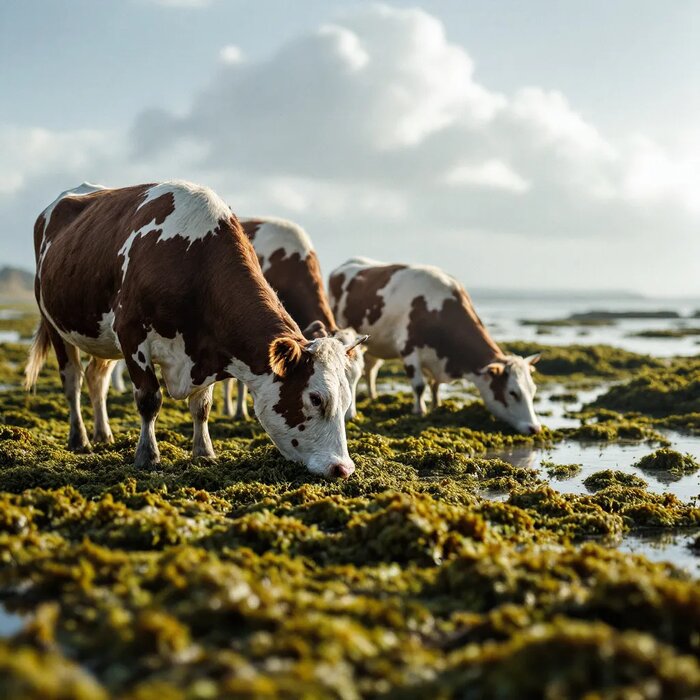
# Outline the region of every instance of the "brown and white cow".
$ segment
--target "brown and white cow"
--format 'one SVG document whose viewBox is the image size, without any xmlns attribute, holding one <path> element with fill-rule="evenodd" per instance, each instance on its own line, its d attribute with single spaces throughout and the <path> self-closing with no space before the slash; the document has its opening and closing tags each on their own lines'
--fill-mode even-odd
<svg viewBox="0 0 700 700">
<path fill-rule="evenodd" d="M 366 338 L 358 335 L 352 328 L 338 329 L 324 286 L 318 258 L 309 237 L 302 227 L 290 221 L 270 217 L 240 218 L 241 226 L 253 245 L 265 277 L 286 309 L 299 326 L 307 338 L 332 337 L 339 339 L 350 350 L 346 373 L 351 392 L 351 403 L 346 414 L 347 421 L 356 416 L 355 394 L 357 385 L 363 373 L 363 349 L 358 347 Z M 235 414 L 236 418 L 247 418 L 246 389 L 242 382 L 238 382 L 237 408 Z M 224 381 L 224 414 L 234 415 L 231 399 L 232 381 Z"/>
<path fill-rule="evenodd" d="M 401 358 L 415 394 L 414 413 L 425 414 L 424 396 L 426 376 L 430 383 L 433 407 L 439 405 L 439 384 L 466 377 L 476 385 L 488 409 L 522 433 L 537 433 L 542 429 L 533 406 L 535 386 L 531 376 L 539 356 L 524 358 L 503 353 L 484 327 L 463 287 L 453 278 L 436 267 L 387 264 L 356 257 L 332 271 L 330 278 L 330 296 L 335 316 L 339 322 L 353 327 L 356 331 L 369 334 L 364 364 L 370 397 L 376 398 L 376 376 L 383 359 Z"/>
<path fill-rule="evenodd" d="M 35 290 L 42 317 L 26 367 L 26 386 L 33 386 L 51 345 L 55 350 L 70 412 L 69 448 L 82 451 L 90 447 L 80 410 L 81 371 L 80 350 L 92 356 L 85 372 L 95 416 L 94 441 L 112 441 L 105 403 L 112 364 L 123 356 L 133 385 L 135 401 L 142 420 L 135 465 L 148 467 L 160 461 L 154 425 L 162 403 L 162 394 L 154 366 L 159 364 L 167 391 L 176 399 L 187 398 L 194 425 L 193 455 L 214 456 L 207 425 L 214 381 L 235 377 L 249 385 L 260 421 L 284 457 L 304 463 L 310 471 L 331 476 L 348 476 L 355 468 L 348 454 L 343 416 L 351 400 L 346 377 L 347 349 L 337 338 L 306 340 L 264 278 L 254 251 L 229 207 L 212 190 L 185 182 L 168 182 L 113 189 L 85 185 L 61 194 L 37 219 L 34 234 L 37 265 Z"/>
</svg>

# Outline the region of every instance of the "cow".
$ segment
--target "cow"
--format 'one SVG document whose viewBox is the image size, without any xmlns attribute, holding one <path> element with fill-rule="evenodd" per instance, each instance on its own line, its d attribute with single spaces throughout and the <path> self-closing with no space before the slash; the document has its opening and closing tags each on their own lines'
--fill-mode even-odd
<svg viewBox="0 0 700 700">
<path fill-rule="evenodd" d="M 346 443 L 344 415 L 351 402 L 346 375 L 349 348 L 336 338 L 306 339 L 265 280 L 253 249 L 231 209 L 211 189 L 187 182 L 171 181 L 112 189 L 86 184 L 63 193 L 37 217 L 34 232 L 36 263 L 35 291 L 41 317 L 25 370 L 25 386 L 31 389 L 52 345 L 56 354 L 64 392 L 70 408 L 69 450 L 82 451 L 91 449 L 79 407 L 82 378 L 81 351 L 91 356 L 85 372 L 95 417 L 93 442 L 112 442 L 105 400 L 114 362 L 123 357 L 133 386 L 135 402 L 141 419 L 141 432 L 135 455 L 136 467 L 152 467 L 161 462 L 154 428 L 163 399 L 155 367 L 159 364 L 166 389 L 174 399 L 187 399 L 194 426 L 193 456 L 214 457 L 208 426 L 214 381 L 235 377 L 249 385 L 258 418 L 280 452 L 288 459 L 303 463 L 311 472 L 332 477 L 347 477 L 355 470 Z"/>
<path fill-rule="evenodd" d="M 307 338 L 334 337 L 353 349 L 349 351 L 350 361 L 347 366 L 347 377 L 351 391 L 351 402 L 346 415 L 346 420 L 352 420 L 356 414 L 356 387 L 363 373 L 363 349 L 359 346 L 366 338 L 359 336 L 350 328 L 338 328 L 325 291 L 318 258 L 309 237 L 302 227 L 290 221 L 271 217 L 240 218 L 241 226 L 253 245 L 265 277 L 290 315 L 297 323 Z M 239 381 L 235 416 L 240 419 L 247 418 L 246 387 Z M 225 380 L 224 385 L 224 414 L 234 415 L 231 398 L 233 380 Z"/>
<path fill-rule="evenodd" d="M 439 384 L 466 377 L 475 384 L 489 410 L 521 433 L 536 434 L 542 429 L 532 403 L 536 389 L 532 377 L 539 355 L 524 358 L 504 353 L 491 337 L 476 313 L 467 292 L 455 279 L 436 267 L 421 265 L 387 264 L 365 258 L 355 258 L 346 262 L 331 273 L 329 284 L 332 309 L 338 322 L 350 326 L 360 333 L 369 334 L 365 362 L 365 371 L 370 397 L 376 398 L 376 378 L 381 362 L 391 358 L 401 358 L 415 396 L 413 412 L 423 416 L 426 412 L 424 397 L 426 377 L 430 385 L 433 408 L 440 405 Z"/>
</svg>

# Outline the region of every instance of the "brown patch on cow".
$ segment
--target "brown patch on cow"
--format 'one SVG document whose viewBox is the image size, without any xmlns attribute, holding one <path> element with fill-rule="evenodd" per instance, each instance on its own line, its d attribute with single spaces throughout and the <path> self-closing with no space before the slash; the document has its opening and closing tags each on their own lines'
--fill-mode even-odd
<svg viewBox="0 0 700 700">
<path fill-rule="evenodd" d="M 301 359 L 292 370 L 287 373 L 284 378 L 275 377 L 275 381 L 281 383 L 279 400 L 274 407 L 275 412 L 283 416 L 289 427 L 301 426 L 307 418 L 303 411 L 303 392 L 307 387 L 314 369 L 312 356 L 308 353 L 304 353 Z"/>
<path fill-rule="evenodd" d="M 470 299 L 463 289 L 453 291 L 451 297 L 444 300 L 442 307 L 438 310 L 429 310 L 424 296 L 419 296 L 413 299 L 409 317 L 408 336 L 402 355 L 409 355 L 415 348 L 428 347 L 434 349 L 439 358 L 446 359 L 445 370 L 449 376 L 455 379 L 470 373 L 473 374 L 495 360 L 504 358 L 502 351 L 488 333 L 474 310 Z"/>
<path fill-rule="evenodd" d="M 345 279 L 345 275 L 341 272 L 336 274 L 332 274 L 329 279 L 329 288 L 332 301 L 332 311 L 335 317 L 337 317 L 339 312 L 339 305 L 342 294 L 342 290 Z"/>
<path fill-rule="evenodd" d="M 490 386 L 496 400 L 500 402 L 507 407 L 506 391 L 509 375 L 507 368 L 503 371 L 491 375 Z"/>
<path fill-rule="evenodd" d="M 279 248 L 270 255 L 267 261 L 267 268 L 264 274 L 266 279 L 277 294 L 285 308 L 301 328 L 305 328 L 315 321 L 322 321 L 331 333 L 337 328 L 324 287 L 319 263 L 315 251 L 310 251 L 303 259 L 298 251 L 288 256 L 283 248 Z"/>
<path fill-rule="evenodd" d="M 131 359 L 150 328 L 166 339 L 182 333 L 186 352 L 193 361 L 192 383 L 201 384 L 214 375 L 218 380 L 227 377 L 226 368 L 233 357 L 242 361 L 257 375 L 270 372 L 268 350 L 275 339 L 286 335 L 304 343 L 301 333 L 264 278 L 253 248 L 235 216 L 219 220 L 211 234 L 193 241 L 179 236 L 159 241 L 160 226 L 172 210 L 172 195 L 165 194 L 139 208 L 152 184 L 112 190 L 103 190 L 78 197 L 67 197 L 55 206 L 45 234 L 36 236 L 37 259 L 44 236 L 51 241 L 37 286 L 48 314 L 60 330 L 97 338 L 101 317 L 112 309 L 115 314 L 115 329 L 135 384 L 146 373 Z M 119 251 L 132 232 L 153 222 L 153 228 L 132 241 L 128 268 L 122 284 L 122 257 Z M 294 403 L 291 390 L 287 390 L 285 405 Z M 291 376 L 294 387 L 299 381 Z M 42 228 L 38 219 L 36 229 Z"/>
<path fill-rule="evenodd" d="M 378 294 L 388 283 L 395 273 L 406 268 L 406 266 L 395 264 L 363 269 L 352 278 L 348 285 L 344 313 L 346 319 L 350 326 L 359 331 L 366 325 L 371 325 L 377 322 L 381 316 L 384 305 L 384 298 Z"/>
<path fill-rule="evenodd" d="M 265 222 L 261 220 L 257 219 L 248 219 L 250 220 L 241 221 L 240 224 L 243 231 L 249 240 L 253 242 L 257 233 L 259 229 Z"/>
</svg>

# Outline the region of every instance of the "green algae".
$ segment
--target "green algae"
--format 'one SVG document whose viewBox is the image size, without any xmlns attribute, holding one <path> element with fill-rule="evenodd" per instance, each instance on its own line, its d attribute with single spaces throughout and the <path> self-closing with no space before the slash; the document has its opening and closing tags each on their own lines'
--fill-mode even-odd
<svg viewBox="0 0 700 700">
<path fill-rule="evenodd" d="M 139 422 L 130 396 L 109 396 L 115 443 L 78 456 L 66 451 L 67 413 L 54 367 L 47 369 L 35 394 L 0 392 L 0 601 L 28 615 L 24 629 L 0 645 L 0 694 L 30 697 L 84 698 L 327 697 L 566 697 L 691 697 L 700 693 L 700 595 L 696 582 L 674 568 L 606 547 L 627 531 L 698 526 L 700 510 L 668 494 L 656 495 L 637 485 L 611 477 L 592 494 L 560 494 L 545 483 L 537 471 L 485 456 L 488 451 L 520 446 L 541 446 L 565 439 L 658 439 L 649 419 L 602 409 L 590 410 L 581 428 L 523 437 L 491 416 L 480 402 L 451 400 L 425 418 L 411 415 L 409 393 L 359 401 L 359 419 L 348 426 L 348 444 L 358 469 L 347 481 L 326 481 L 281 458 L 257 423 L 223 420 L 215 406 L 211 429 L 219 460 L 190 458 L 191 424 L 187 408 L 167 398 L 157 425 L 163 463 L 156 471 L 136 469 L 132 462 Z M 23 346 L 1 346 L 0 369 L 9 384 L 20 384 Z M 639 358 L 607 357 L 615 376 L 623 376 Z M 554 370 L 573 375 L 582 371 L 576 353 Z M 83 407 L 88 427 L 92 411 Z M 497 491 L 505 500 L 488 500 Z"/>
<path fill-rule="evenodd" d="M 583 484 L 591 491 L 599 491 L 614 486 L 625 486 L 639 488 L 646 488 L 647 484 L 643 479 L 633 474 L 616 470 L 609 469 L 596 472 L 585 479 Z"/>
<path fill-rule="evenodd" d="M 558 346 L 546 345 L 524 341 L 506 343 L 508 351 L 525 356 L 535 353 L 541 353 L 541 358 L 537 365 L 538 376 L 575 379 L 588 377 L 611 378 L 628 377 L 642 369 L 663 367 L 663 362 L 656 358 L 605 345 L 580 345 Z"/>
<path fill-rule="evenodd" d="M 666 448 L 660 448 L 652 453 L 641 458 L 634 466 L 644 471 L 651 472 L 665 472 L 678 477 L 696 472 L 700 468 L 700 464 L 690 455 L 685 455 L 674 450 Z"/>
<path fill-rule="evenodd" d="M 593 402 L 592 406 L 623 412 L 634 412 L 652 417 L 657 425 L 699 432 L 700 398 L 700 358 L 679 358 L 660 368 L 645 368 L 636 377 L 625 383 L 613 386 Z"/>
<path fill-rule="evenodd" d="M 549 477 L 562 480 L 568 479 L 573 477 L 580 473 L 582 466 L 581 464 L 556 464 L 550 461 L 542 461 L 542 467 L 546 470 Z"/>
</svg>

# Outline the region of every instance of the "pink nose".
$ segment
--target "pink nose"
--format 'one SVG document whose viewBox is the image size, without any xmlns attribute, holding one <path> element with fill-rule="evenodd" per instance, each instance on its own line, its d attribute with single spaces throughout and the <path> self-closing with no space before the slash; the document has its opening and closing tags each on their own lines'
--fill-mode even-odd
<svg viewBox="0 0 700 700">
<path fill-rule="evenodd" d="M 330 466 L 328 470 L 328 475 L 332 478 L 347 478 L 353 473 L 355 469 L 354 465 L 350 464 L 350 465 L 339 463 L 335 463 Z"/>
<path fill-rule="evenodd" d="M 531 424 L 529 427 L 529 433 L 532 435 L 539 434 L 537 433 L 541 432 L 542 428 L 540 424 Z"/>
</svg>

